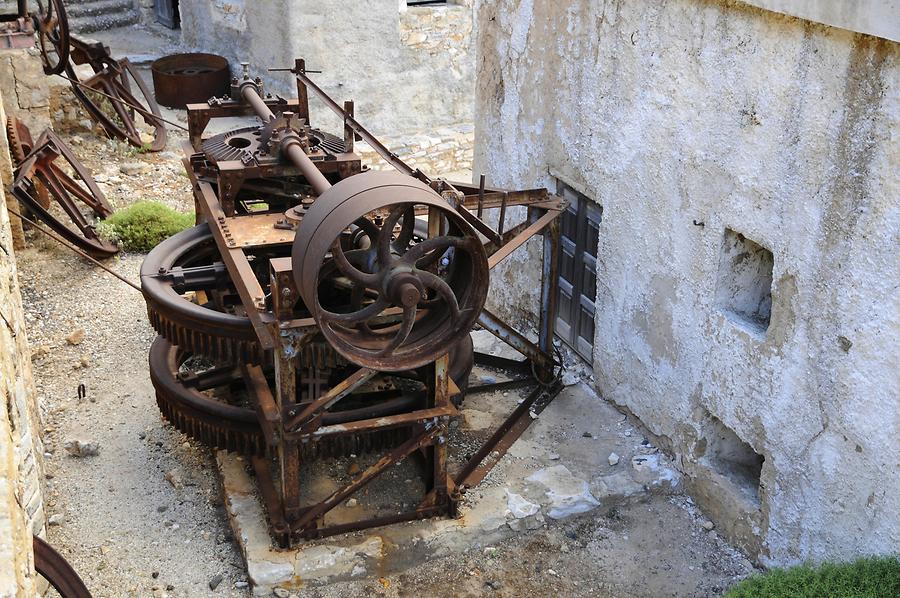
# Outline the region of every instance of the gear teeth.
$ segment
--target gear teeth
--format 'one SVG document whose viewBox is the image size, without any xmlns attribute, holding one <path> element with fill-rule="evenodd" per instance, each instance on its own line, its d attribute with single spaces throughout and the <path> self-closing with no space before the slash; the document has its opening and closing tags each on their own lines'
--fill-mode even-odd
<svg viewBox="0 0 900 598">
<path fill-rule="evenodd" d="M 260 364 L 272 363 L 272 351 L 263 351 L 257 342 L 231 337 L 208 334 L 199 330 L 189 329 L 169 320 L 148 302 L 148 318 L 153 329 L 171 343 L 191 354 L 205 357 L 214 361 L 229 364 L 239 363 Z M 333 349 L 328 343 L 309 343 L 301 349 L 300 362 L 321 369 L 331 369 L 348 365 L 348 361 Z"/>
<path fill-rule="evenodd" d="M 264 457 L 268 452 L 264 436 L 255 416 L 245 420 L 216 417 L 191 400 L 191 391 L 178 380 L 173 380 L 171 370 L 154 365 L 153 352 L 161 348 L 155 346 L 161 339 L 157 339 L 151 350 L 151 380 L 155 388 L 157 404 L 164 419 L 185 435 L 207 446 L 241 454 Z M 303 446 L 300 451 L 304 458 L 335 458 L 379 450 L 383 447 L 395 447 L 408 438 L 408 431 L 399 429 L 382 431 L 352 436 L 332 436 Z M 337 363 L 334 351 L 324 344 L 311 344 L 309 354 L 316 357 L 323 363 Z"/>
<path fill-rule="evenodd" d="M 34 145 L 33 139 L 27 126 L 22 121 L 12 116 L 8 116 L 6 123 L 6 131 L 10 152 L 14 167 L 18 167 L 24 160 L 26 156 L 30 152 Z"/>
<path fill-rule="evenodd" d="M 169 320 L 162 313 L 158 312 L 152 304 L 148 303 L 148 319 L 153 329 L 171 343 L 192 354 L 201 356 L 224 363 L 238 363 L 261 364 L 270 362 L 272 357 L 271 352 L 263 351 L 257 343 L 238 338 L 207 334 L 201 331 L 189 329 Z"/>
</svg>

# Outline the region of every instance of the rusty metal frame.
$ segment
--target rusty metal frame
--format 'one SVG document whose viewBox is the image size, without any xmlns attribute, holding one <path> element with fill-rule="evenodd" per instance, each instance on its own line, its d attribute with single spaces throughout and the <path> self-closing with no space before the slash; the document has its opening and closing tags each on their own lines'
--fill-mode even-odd
<svg viewBox="0 0 900 598">
<path fill-rule="evenodd" d="M 80 81 L 72 65 L 66 60 L 64 77 L 70 82 L 74 93 L 94 121 L 101 125 L 110 137 L 120 139 L 138 148 L 146 147 L 134 122 L 136 112 L 155 130 L 154 138 L 147 148 L 151 151 L 160 151 L 165 148 L 167 140 L 167 130 L 158 105 L 146 83 L 127 58 L 116 59 L 111 56 L 108 47 L 98 42 L 88 42 L 71 36 L 70 40 L 72 61 L 77 65 L 88 64 L 95 73 L 85 81 Z M 101 108 L 102 102 L 108 102 L 121 124 Z M 100 94 L 104 101 L 98 103 L 89 96 L 85 88 Z M 145 108 L 135 95 L 137 91 L 147 103 Z M 137 87 L 136 91 L 132 90 L 129 77 L 133 80 Z"/>
<path fill-rule="evenodd" d="M 279 546 L 289 546 L 299 538 L 313 538 L 438 515 L 455 516 L 462 491 L 478 483 L 533 420 L 531 415 L 543 409 L 559 393 L 558 362 L 553 353 L 554 315 L 558 291 L 559 221 L 566 204 L 543 189 L 512 191 L 486 187 L 483 176 L 478 187 L 428 177 L 393 154 L 355 119 L 352 101 L 339 106 L 308 78 L 303 60 L 296 61 L 292 70 L 297 77 L 298 99 L 290 100 L 263 95 L 260 84 L 245 76 L 244 83 L 232 82 L 232 96 L 188 106 L 189 138 L 184 163 L 194 191 L 198 220 L 206 222 L 261 347 L 274 361 L 275 383 L 272 387 L 259 364 L 242 364 L 239 371 L 252 399 L 268 455 L 255 454 L 251 459 L 267 511 L 272 534 Z M 542 238 L 543 258 L 539 336 L 536 343 L 487 309 L 482 312 L 477 323 L 524 355 L 521 361 L 478 355 L 475 362 L 514 371 L 522 376 L 507 382 L 472 388 L 469 392 L 535 387 L 468 462 L 452 473 L 446 457 L 450 418 L 459 414 L 450 397 L 460 392 L 448 374 L 449 360 L 447 353 L 427 366 L 425 403 L 395 415 L 328 424 L 325 415 L 328 409 L 378 372 L 365 368 L 345 371 L 345 379 L 326 390 L 302 397 L 298 390 L 307 375 L 299 358 L 306 346 L 321 338 L 316 319 L 294 315 L 300 297 L 290 258 L 268 258 L 269 292 L 265 292 L 246 254 L 247 248 L 274 247 L 291 243 L 294 233 L 279 213 L 237 214 L 235 201 L 241 188 L 252 189 L 254 179 L 303 175 L 316 190 L 330 183 L 361 172 L 359 157 L 353 153 L 353 142 L 364 139 L 398 170 L 425 183 L 485 239 L 488 270 L 498 266 L 532 239 Z M 309 120 L 308 94 L 313 93 L 342 118 L 346 153 L 340 155 L 293 157 L 293 163 L 245 164 L 238 162 L 211 162 L 201 151 L 204 131 L 212 118 L 256 114 L 269 123 L 283 116 L 288 124 L 294 117 Z M 305 447 L 331 439 L 381 433 L 386 430 L 401 431 L 409 436 L 328 498 L 310 505 L 301 503 L 300 475 Z M 338 524 L 325 520 L 330 511 L 408 455 L 423 455 L 427 466 L 425 494 L 413 509 L 399 514 Z M 428 217 L 428 237 L 437 235 L 442 216 L 434 208 L 422 208 L 415 215 Z M 527 206 L 526 221 L 507 227 L 507 209 L 514 206 Z M 499 210 L 500 216 L 496 230 L 483 221 L 484 210 Z M 401 313 L 388 311 L 382 316 L 390 321 Z M 284 140 L 281 150 L 292 149 Z"/>
<path fill-rule="evenodd" d="M 94 227 L 84 216 L 78 206 L 79 202 L 88 207 L 95 216 L 104 218 L 112 214 L 112 209 L 91 176 L 89 171 L 77 158 L 74 153 L 52 130 L 48 129 L 42 133 L 16 170 L 16 175 L 11 189 L 14 196 L 42 220 L 68 241 L 95 256 L 108 257 L 118 252 L 118 247 L 100 238 Z M 78 234 L 50 212 L 51 198 L 60 206 L 79 231 Z M 66 160 L 84 185 L 83 187 L 54 162 L 58 159 Z"/>
</svg>

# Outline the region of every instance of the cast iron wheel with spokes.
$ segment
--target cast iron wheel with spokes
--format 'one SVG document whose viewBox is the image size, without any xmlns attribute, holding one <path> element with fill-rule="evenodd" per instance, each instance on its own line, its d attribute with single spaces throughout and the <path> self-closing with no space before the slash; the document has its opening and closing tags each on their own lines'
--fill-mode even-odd
<svg viewBox="0 0 900 598">
<path fill-rule="evenodd" d="M 435 360 L 471 329 L 483 308 L 488 286 L 488 270 L 485 249 L 475 230 L 442 198 L 419 180 L 398 174 L 370 172 L 343 179 L 320 196 L 301 220 L 292 250 L 293 276 L 303 299 L 316 320 L 324 337 L 347 359 L 362 366 L 385 371 L 396 371 L 415 368 Z M 432 213 L 434 236 L 413 245 L 417 213 Z"/>
<path fill-rule="evenodd" d="M 70 44 L 69 28 L 64 3 L 60 0 L 36 0 L 38 11 L 33 17 L 34 28 L 38 36 L 38 47 L 40 51 L 43 64 L 44 74 L 49 75 L 62 74 L 69 62 Z"/>
<path fill-rule="evenodd" d="M 68 146 L 49 128 L 38 139 L 33 148 L 18 168 L 12 188 L 13 195 L 34 214 L 67 240 L 95 256 L 108 257 L 118 252 L 118 246 L 101 238 L 95 228 L 94 219 L 104 218 L 112 214 L 112 210 L 87 168 L 80 162 Z M 40 194 L 45 189 L 52 201 Z"/>
</svg>

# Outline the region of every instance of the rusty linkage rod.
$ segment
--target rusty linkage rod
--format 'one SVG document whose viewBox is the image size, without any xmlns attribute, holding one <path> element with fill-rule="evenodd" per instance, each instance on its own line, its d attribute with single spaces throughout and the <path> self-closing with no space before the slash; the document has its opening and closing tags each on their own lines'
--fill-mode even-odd
<svg viewBox="0 0 900 598">
<path fill-rule="evenodd" d="M 34 221 L 26 217 L 17 211 L 7 206 L 7 211 L 11 213 L 32 226 L 39 231 L 60 243 L 107 272 L 144 295 L 144 291 L 140 287 L 104 265 L 100 262 L 83 251 L 43 227 Z"/>
</svg>

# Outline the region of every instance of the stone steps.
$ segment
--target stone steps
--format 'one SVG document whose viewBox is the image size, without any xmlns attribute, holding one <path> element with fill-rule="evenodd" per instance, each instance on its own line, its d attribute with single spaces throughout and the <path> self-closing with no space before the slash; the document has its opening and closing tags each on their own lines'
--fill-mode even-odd
<svg viewBox="0 0 900 598">
<path fill-rule="evenodd" d="M 66 10 L 71 30 L 82 34 L 135 24 L 139 21 L 139 14 L 131 0 L 84 0 L 76 2 L 70 0 L 66 5 Z"/>
</svg>

